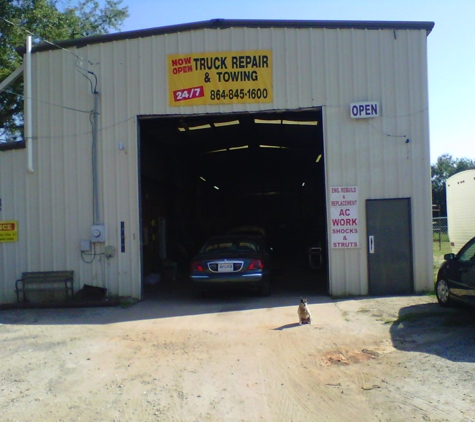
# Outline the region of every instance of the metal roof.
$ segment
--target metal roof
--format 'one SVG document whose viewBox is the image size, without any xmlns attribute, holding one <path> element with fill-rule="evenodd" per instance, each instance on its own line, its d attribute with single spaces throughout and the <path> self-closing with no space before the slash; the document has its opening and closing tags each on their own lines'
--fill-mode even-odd
<svg viewBox="0 0 475 422">
<path fill-rule="evenodd" d="M 211 19 L 213 20 L 167 26 L 138 30 L 114 33 L 69 40 L 59 41 L 52 43 L 44 43 L 34 46 L 33 52 L 37 52 L 63 48 L 74 47 L 78 48 L 93 44 L 110 42 L 128 39 L 140 38 L 203 29 L 225 29 L 234 27 L 247 28 L 313 28 L 346 29 L 377 30 L 385 29 L 402 30 L 426 30 L 428 36 L 434 26 L 434 22 L 424 21 L 330 21 L 308 20 L 245 20 L 223 19 Z M 20 54 L 24 54 L 26 47 L 18 47 L 16 51 Z"/>
</svg>

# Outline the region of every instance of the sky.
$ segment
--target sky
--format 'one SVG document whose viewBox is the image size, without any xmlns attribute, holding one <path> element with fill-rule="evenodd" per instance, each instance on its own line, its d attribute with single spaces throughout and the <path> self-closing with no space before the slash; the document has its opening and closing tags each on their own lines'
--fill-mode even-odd
<svg viewBox="0 0 475 422">
<path fill-rule="evenodd" d="M 435 163 L 442 154 L 450 154 L 454 159 L 467 158 L 475 160 L 475 130 L 471 123 L 475 116 L 475 0 L 379 0 L 122 0 L 122 6 L 128 6 L 130 17 L 125 20 L 121 30 L 126 31 L 211 20 L 219 18 L 228 19 L 271 19 L 304 20 L 403 21 L 426 21 L 436 23 L 428 38 L 429 108 L 430 129 L 431 163 Z"/>
</svg>

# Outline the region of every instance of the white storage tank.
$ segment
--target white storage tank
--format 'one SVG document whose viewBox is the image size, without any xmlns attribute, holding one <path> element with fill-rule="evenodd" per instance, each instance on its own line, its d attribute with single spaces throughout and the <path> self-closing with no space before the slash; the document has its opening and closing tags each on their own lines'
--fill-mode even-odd
<svg viewBox="0 0 475 422">
<path fill-rule="evenodd" d="M 448 228 L 449 237 L 452 247 L 454 253 L 458 252 L 465 243 L 470 239 L 475 236 L 475 169 L 460 172 L 448 178 L 446 184 Z"/>
</svg>

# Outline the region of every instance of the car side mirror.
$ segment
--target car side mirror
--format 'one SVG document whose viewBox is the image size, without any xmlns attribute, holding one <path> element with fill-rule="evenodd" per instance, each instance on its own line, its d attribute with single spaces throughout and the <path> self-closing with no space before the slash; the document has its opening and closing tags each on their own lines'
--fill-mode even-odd
<svg viewBox="0 0 475 422">
<path fill-rule="evenodd" d="M 453 260 L 455 258 L 455 254 L 453 253 L 448 253 L 450 254 L 445 254 L 444 256 L 444 260 Z"/>
</svg>

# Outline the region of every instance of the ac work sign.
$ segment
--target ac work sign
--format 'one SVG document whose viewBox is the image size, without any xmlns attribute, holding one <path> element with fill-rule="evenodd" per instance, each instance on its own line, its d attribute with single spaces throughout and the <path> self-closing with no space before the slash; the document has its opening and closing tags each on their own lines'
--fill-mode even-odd
<svg viewBox="0 0 475 422">
<path fill-rule="evenodd" d="M 351 186 L 349 187 L 332 187 L 330 193 L 331 217 L 331 242 L 332 248 L 359 248 L 358 213 L 358 196 L 357 187 Z"/>
<path fill-rule="evenodd" d="M 228 52 L 213 52 L 171 55 L 167 55 L 168 75 L 168 97 L 170 106 L 213 105 L 237 103 L 267 103 L 273 101 L 272 80 L 272 50 L 252 50 L 250 51 Z"/>
</svg>

